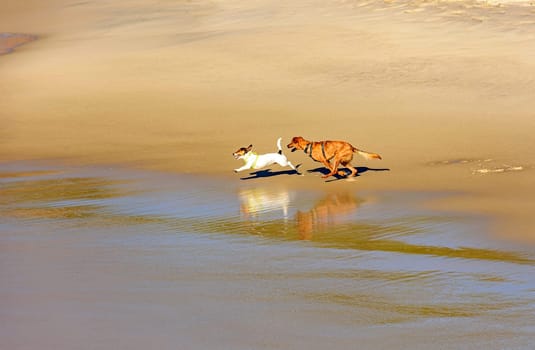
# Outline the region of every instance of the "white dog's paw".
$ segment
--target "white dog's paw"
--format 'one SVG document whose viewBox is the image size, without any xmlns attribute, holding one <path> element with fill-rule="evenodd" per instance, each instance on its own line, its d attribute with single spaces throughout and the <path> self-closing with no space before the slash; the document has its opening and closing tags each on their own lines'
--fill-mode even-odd
<svg viewBox="0 0 535 350">
<path fill-rule="evenodd" d="M 239 171 L 239 169 L 234 169 L 233 171 L 236 173 L 240 172 Z"/>
</svg>

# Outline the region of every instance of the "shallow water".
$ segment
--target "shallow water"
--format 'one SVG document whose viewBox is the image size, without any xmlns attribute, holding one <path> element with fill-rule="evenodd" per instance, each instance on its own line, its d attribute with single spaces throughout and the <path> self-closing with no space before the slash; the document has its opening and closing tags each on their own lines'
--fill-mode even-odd
<svg viewBox="0 0 535 350">
<path fill-rule="evenodd" d="M 0 174 L 0 291 L 2 328 L 0 334 L 6 348 L 27 349 L 164 348 L 203 349 L 354 348 L 357 343 L 371 347 L 410 348 L 528 348 L 535 339 L 535 282 L 533 278 L 535 254 L 531 248 L 494 240 L 486 234 L 489 222 L 483 217 L 426 209 L 424 204 L 447 193 L 359 192 L 358 186 L 350 182 L 344 192 L 333 191 L 323 181 L 316 191 L 296 190 L 277 185 L 277 178 L 245 181 L 120 169 L 80 168 L 22 162 L 2 164 Z"/>
</svg>

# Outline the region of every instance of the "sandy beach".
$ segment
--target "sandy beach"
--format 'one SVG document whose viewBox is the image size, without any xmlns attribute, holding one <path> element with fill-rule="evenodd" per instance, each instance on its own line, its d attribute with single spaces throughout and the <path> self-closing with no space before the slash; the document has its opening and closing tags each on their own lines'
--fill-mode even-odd
<svg viewBox="0 0 535 350">
<path fill-rule="evenodd" d="M 118 169 L 162 174 L 203 187 L 208 182 L 235 189 L 232 196 L 221 195 L 220 201 L 235 202 L 240 220 L 251 221 L 251 212 L 270 213 L 283 202 L 291 214 L 275 217 L 284 228 L 284 217 L 291 218 L 292 241 L 311 240 L 315 231 L 328 232 L 333 228 L 313 220 L 318 214 L 345 225 L 359 216 L 361 201 L 377 203 L 378 218 L 390 198 L 402 209 L 404 202 L 439 213 L 458 213 L 460 218 L 478 217 L 476 241 L 456 233 L 456 248 L 462 241 L 475 249 L 480 243 L 486 249 L 527 254 L 527 265 L 532 267 L 531 255 L 535 246 L 535 160 L 533 131 L 535 127 L 535 6 L 523 1 L 325 1 L 303 0 L 282 3 L 265 0 L 241 1 L 70 1 L 5 1 L 0 9 L 0 180 L 6 181 L 0 189 L 7 201 L 0 214 L 10 220 L 30 220 L 31 231 L 35 229 L 33 219 L 57 219 L 50 232 L 69 215 L 49 210 L 50 202 L 36 211 L 21 211 L 28 197 L 14 184 L 38 176 L 61 178 L 72 169 Z M 381 154 L 383 160 L 367 160 L 356 155 L 354 163 L 361 172 L 355 179 L 321 179 L 321 164 L 314 162 L 302 152 L 283 151 L 305 176 L 299 176 L 276 166 L 258 176 L 231 171 L 243 164 L 231 157 L 236 148 L 253 144 L 257 153 L 275 152 L 278 136 L 287 144 L 294 135 L 313 140 L 347 140 L 358 148 Z M 389 347 L 408 325 L 404 323 L 381 344 L 381 329 L 366 334 L 375 347 Z M 464 344 L 468 348 L 487 337 L 486 329 L 477 329 Z M 426 326 L 419 325 L 412 345 L 430 344 L 433 340 L 423 337 Z M 216 343 L 189 341 L 189 348 L 209 348 Z M 453 261 L 470 257 L 449 255 L 444 250 L 430 250 Z M 453 219 L 452 232 L 473 232 Z M 377 245 L 358 240 L 354 245 L 357 250 Z M 36 263 L 56 254 L 47 249 Z M 261 305 L 283 307 L 272 298 Z M 193 251 L 202 250 L 201 242 L 190 242 Z M 445 345 L 453 331 L 440 333 Z M 517 275 L 514 267 L 498 279 Z M 327 239 L 324 243 L 333 250 L 341 247 Z M 225 338 L 228 349 L 240 342 Z M 262 348 L 281 348 L 285 346 L 262 343 Z M 32 256 L 32 248 L 13 246 Z M 303 321 L 284 314 L 288 322 Z M 510 348 L 521 348 L 525 338 Z M 228 234 L 226 223 L 217 226 Z M 305 295 L 307 282 L 299 287 Z M 300 207 L 305 202 L 315 209 Z M 342 340 L 335 348 L 347 346 Z M 482 321 L 492 324 L 490 316 Z M 419 199 L 411 202 L 414 192 Z"/>
<path fill-rule="evenodd" d="M 120 163 L 183 173 L 211 173 L 229 177 L 236 163 L 229 154 L 237 148 L 252 143 L 259 153 L 275 151 L 275 140 L 300 135 L 312 140 L 341 139 L 384 156 L 383 162 L 356 161 L 367 167 L 388 168 L 392 171 L 364 177 L 353 186 L 396 189 L 421 188 L 469 192 L 468 197 L 446 204 L 486 213 L 500 218 L 496 234 L 533 242 L 533 187 L 533 115 L 535 56 L 531 5 L 497 5 L 475 2 L 420 2 L 300 1 L 284 7 L 267 1 L 239 2 L 190 2 L 118 1 L 113 3 L 56 1 L 46 2 L 5 3 L 0 31 L 36 34 L 41 39 L 1 58 L 1 157 L 5 160 L 30 159 L 58 159 L 82 163 Z M 308 169 L 318 166 L 301 154 L 291 154 L 290 159 Z M 300 185 L 318 186 L 316 178 L 295 179 Z"/>
</svg>

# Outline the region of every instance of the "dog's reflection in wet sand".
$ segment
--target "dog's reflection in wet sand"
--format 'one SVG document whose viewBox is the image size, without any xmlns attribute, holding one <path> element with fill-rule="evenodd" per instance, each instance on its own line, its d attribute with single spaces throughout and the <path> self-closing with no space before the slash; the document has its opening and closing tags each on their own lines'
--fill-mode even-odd
<svg viewBox="0 0 535 350">
<path fill-rule="evenodd" d="M 286 190 L 282 189 L 276 190 L 272 189 L 252 188 L 239 191 L 240 201 L 240 212 L 242 219 L 249 221 L 268 221 L 282 217 L 286 223 L 285 225 L 295 226 L 298 236 L 294 238 L 305 240 L 311 240 L 314 234 L 318 232 L 324 231 L 334 226 L 344 223 L 357 209 L 360 203 L 357 197 L 351 194 L 345 193 L 328 193 L 323 198 L 316 202 L 312 208 L 307 210 L 299 210 L 291 201 L 293 196 Z"/>
<path fill-rule="evenodd" d="M 267 213 L 274 212 L 281 212 L 284 219 L 288 219 L 288 210 L 290 203 L 290 196 L 288 191 L 284 190 L 270 190 L 259 188 L 253 188 L 240 191 L 239 194 L 241 202 L 240 207 L 240 212 L 245 219 L 255 218 Z"/>
<path fill-rule="evenodd" d="M 355 196 L 345 193 L 331 193 L 316 203 L 313 208 L 307 211 L 298 211 L 296 214 L 296 222 L 299 235 L 302 240 L 311 240 L 316 232 L 325 230 L 331 227 L 342 223 L 346 217 L 354 212 L 358 208 L 359 202 Z"/>
</svg>

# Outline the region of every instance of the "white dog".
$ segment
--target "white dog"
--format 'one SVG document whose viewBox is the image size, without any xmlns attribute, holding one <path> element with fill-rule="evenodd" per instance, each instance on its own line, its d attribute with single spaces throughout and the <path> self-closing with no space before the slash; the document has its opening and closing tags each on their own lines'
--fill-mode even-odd
<svg viewBox="0 0 535 350">
<path fill-rule="evenodd" d="M 238 172 L 249 169 L 260 169 L 272 164 L 276 163 L 283 167 L 289 166 L 299 174 L 296 167 L 282 154 L 281 142 L 281 138 L 278 138 L 277 143 L 278 149 L 278 153 L 270 153 L 259 155 L 254 152 L 250 152 L 253 146 L 249 144 L 248 148 L 242 147 L 232 154 L 236 159 L 240 159 L 244 160 L 245 164 L 241 167 L 233 170 L 236 172 Z"/>
</svg>

